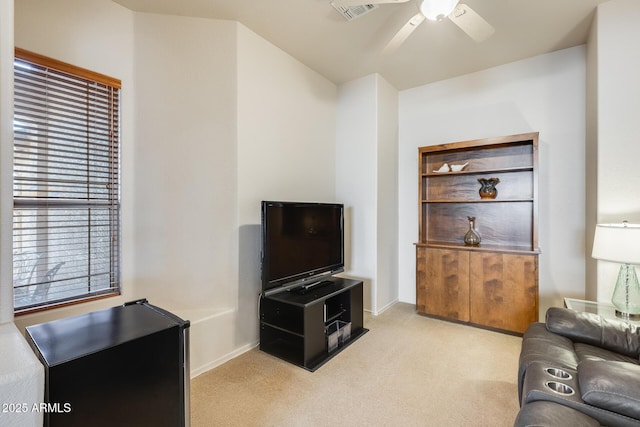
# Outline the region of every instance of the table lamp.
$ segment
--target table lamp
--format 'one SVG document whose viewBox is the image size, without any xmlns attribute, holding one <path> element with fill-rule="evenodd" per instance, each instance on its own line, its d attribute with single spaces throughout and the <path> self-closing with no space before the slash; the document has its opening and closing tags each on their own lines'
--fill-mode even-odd
<svg viewBox="0 0 640 427">
<path fill-rule="evenodd" d="M 612 298 L 612 302 L 616 309 L 616 316 L 628 319 L 640 319 L 640 285 L 635 269 L 635 265 L 640 264 L 640 224 L 630 224 L 626 221 L 620 224 L 597 224 L 595 230 L 592 257 L 600 260 L 621 263 L 621 265 Z"/>
</svg>

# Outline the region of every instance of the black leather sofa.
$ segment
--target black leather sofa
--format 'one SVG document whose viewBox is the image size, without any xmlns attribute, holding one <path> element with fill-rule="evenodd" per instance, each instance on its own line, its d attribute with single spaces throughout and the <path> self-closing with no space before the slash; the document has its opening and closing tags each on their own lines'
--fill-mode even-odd
<svg viewBox="0 0 640 427">
<path fill-rule="evenodd" d="M 640 328 L 621 320 L 607 319 L 591 313 L 582 313 L 563 308 L 554 307 L 547 310 L 545 323 L 533 323 L 524 334 L 519 362 L 518 383 L 520 411 L 515 421 L 515 427 L 537 426 L 640 426 Z"/>
</svg>

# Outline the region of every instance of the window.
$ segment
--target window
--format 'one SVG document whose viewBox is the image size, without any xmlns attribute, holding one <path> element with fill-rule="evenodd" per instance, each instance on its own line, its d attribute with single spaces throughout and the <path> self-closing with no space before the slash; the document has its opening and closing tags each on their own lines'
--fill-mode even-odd
<svg viewBox="0 0 640 427">
<path fill-rule="evenodd" d="M 115 79 L 16 48 L 14 66 L 15 79 L 14 110 L 13 258 L 14 308 L 16 313 L 24 313 L 120 293 L 119 274 L 120 255 L 119 242 L 120 219 L 119 148 L 119 109 L 120 81 Z"/>
</svg>

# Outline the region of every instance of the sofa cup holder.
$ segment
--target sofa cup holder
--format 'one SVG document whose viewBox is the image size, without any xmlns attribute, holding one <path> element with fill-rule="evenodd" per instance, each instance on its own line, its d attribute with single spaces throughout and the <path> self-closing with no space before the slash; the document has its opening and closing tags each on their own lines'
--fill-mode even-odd
<svg viewBox="0 0 640 427">
<path fill-rule="evenodd" d="M 555 378 L 559 379 L 568 380 L 572 379 L 572 375 L 568 372 L 562 369 L 550 367 L 545 369 L 545 372 L 549 375 Z"/>
<path fill-rule="evenodd" d="M 548 381 L 544 383 L 548 389 L 557 394 L 565 396 L 570 396 L 575 393 L 574 389 L 570 386 L 556 381 Z"/>
</svg>

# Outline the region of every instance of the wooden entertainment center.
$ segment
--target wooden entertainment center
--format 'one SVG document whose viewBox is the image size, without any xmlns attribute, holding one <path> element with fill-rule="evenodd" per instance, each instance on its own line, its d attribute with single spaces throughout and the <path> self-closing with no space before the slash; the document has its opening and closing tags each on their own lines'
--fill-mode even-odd
<svg viewBox="0 0 640 427">
<path fill-rule="evenodd" d="M 538 321 L 538 198 L 537 177 L 538 155 L 538 132 L 501 137 L 459 142 L 419 148 L 419 240 L 416 244 L 416 306 L 419 313 L 520 334 L 533 322 Z M 498 178 L 497 195 L 481 197 L 480 182 L 490 178 Z M 469 217 L 473 218 L 482 242 L 477 246 L 466 245 L 464 239 L 471 226 Z M 454 164 L 458 170 L 444 170 Z"/>
<path fill-rule="evenodd" d="M 324 278 L 323 283 L 309 289 L 284 290 L 260 298 L 260 346 L 261 350 L 309 370 L 313 372 L 369 330 L 363 328 L 363 281 L 337 277 Z M 337 320 L 350 325 L 350 336 L 334 349 L 329 348 L 327 327 Z"/>
</svg>

